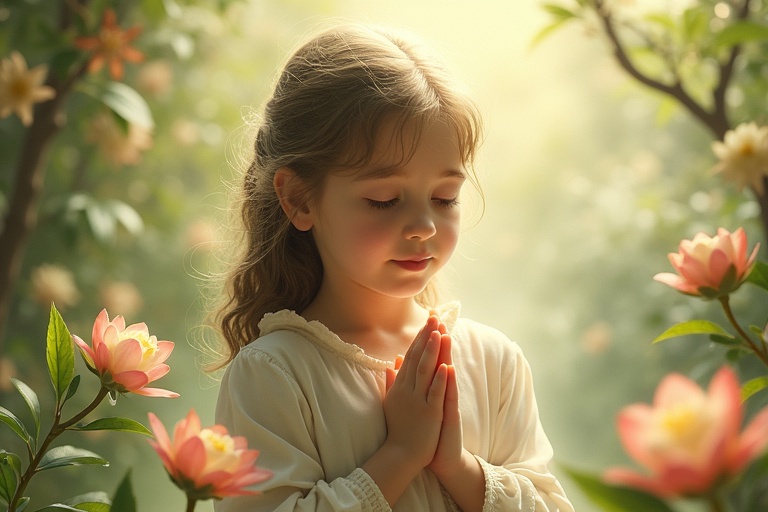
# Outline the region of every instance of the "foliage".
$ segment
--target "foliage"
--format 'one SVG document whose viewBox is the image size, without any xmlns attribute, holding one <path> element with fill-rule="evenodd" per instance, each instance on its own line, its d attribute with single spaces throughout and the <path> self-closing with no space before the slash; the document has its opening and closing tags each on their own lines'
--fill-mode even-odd
<svg viewBox="0 0 768 512">
<path fill-rule="evenodd" d="M 736 138 L 731 134 L 740 130 L 748 123 L 765 124 L 763 104 L 768 87 L 758 78 L 767 70 L 768 26 L 763 25 L 767 12 L 765 2 L 719 2 L 704 0 L 697 2 L 679 2 L 664 12 L 649 3 L 625 3 L 597 0 L 574 0 L 568 3 L 550 3 L 543 5 L 553 21 L 534 38 L 534 44 L 539 44 L 564 27 L 580 21 L 591 34 L 600 34 L 609 47 L 616 64 L 631 80 L 657 95 L 658 118 L 670 123 L 676 110 L 685 112 L 716 139 L 712 145 L 722 159 L 723 148 Z M 706 334 L 711 347 L 722 347 L 722 350 L 708 350 L 708 358 L 723 358 L 742 368 L 745 376 L 756 375 L 742 384 L 742 396 L 745 400 L 766 387 L 765 367 L 768 363 L 765 329 L 754 325 L 745 330 L 735 319 L 727 291 L 718 300 L 735 334 L 730 333 L 716 322 L 708 320 L 681 320 L 656 338 L 656 342 L 683 335 Z M 760 472 L 750 468 L 741 480 L 724 489 L 716 502 L 714 495 L 705 497 L 715 511 L 728 504 L 735 510 L 754 510 L 762 504 L 764 485 L 754 474 Z M 622 502 L 623 493 L 600 479 L 578 471 L 568 471 L 571 478 L 591 499 L 606 510 L 635 509 Z M 768 203 L 763 185 L 768 182 L 768 168 L 762 159 L 756 172 L 763 174 L 762 183 L 750 178 L 738 177 L 736 185 L 751 182 L 752 196 L 758 205 L 764 236 L 768 233 Z M 765 262 L 757 262 L 747 281 L 763 289 Z M 746 306 L 748 316 L 754 315 L 761 300 L 749 296 L 737 300 L 740 306 Z M 733 209 L 723 209 L 714 223 L 732 222 Z M 740 194 L 734 194 L 725 183 L 721 188 L 738 202 Z M 709 195 L 724 193 L 713 188 Z M 716 170 L 722 170 L 725 163 L 723 159 Z M 703 185 L 691 183 L 695 191 Z M 761 467 L 765 462 L 758 462 L 753 467 Z M 685 361 L 686 366 L 691 368 L 691 361 Z"/>
</svg>

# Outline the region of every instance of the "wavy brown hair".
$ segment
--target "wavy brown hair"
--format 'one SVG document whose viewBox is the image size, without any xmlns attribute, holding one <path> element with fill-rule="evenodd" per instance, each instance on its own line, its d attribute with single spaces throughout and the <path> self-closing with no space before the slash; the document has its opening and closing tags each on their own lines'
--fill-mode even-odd
<svg viewBox="0 0 768 512">
<path fill-rule="evenodd" d="M 323 31 L 302 45 L 288 60 L 278 78 L 272 95 L 264 107 L 254 145 L 254 157 L 243 176 L 239 193 L 241 230 L 240 253 L 226 275 L 224 299 L 217 312 L 217 323 L 226 342 L 226 350 L 217 366 L 225 366 L 241 348 L 259 336 L 258 323 L 264 314 L 285 309 L 301 312 L 315 297 L 323 278 L 323 267 L 311 231 L 301 232 L 293 226 L 281 207 L 272 182 L 276 171 L 284 167 L 292 170 L 301 182 L 300 201 L 318 200 L 327 173 L 361 169 L 371 159 L 378 133 L 383 123 L 394 120 L 396 128 L 411 122 L 418 128 L 438 119 L 454 127 L 457 132 L 463 161 L 473 183 L 478 185 L 471 168 L 481 135 L 481 120 L 475 105 L 459 89 L 440 64 L 421 47 L 405 38 L 375 27 L 346 25 Z M 423 305 L 429 305 L 435 297 L 431 284 L 417 299 Z M 403 147 L 414 147 L 413 141 L 400 140 Z"/>
</svg>

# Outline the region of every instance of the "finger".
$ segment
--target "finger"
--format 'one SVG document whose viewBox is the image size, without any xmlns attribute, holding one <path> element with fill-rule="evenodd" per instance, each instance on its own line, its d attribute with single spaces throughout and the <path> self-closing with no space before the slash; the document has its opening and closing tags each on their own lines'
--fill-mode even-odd
<svg viewBox="0 0 768 512">
<path fill-rule="evenodd" d="M 436 370 L 437 359 L 440 349 L 440 336 L 437 331 L 433 331 L 428 339 L 423 352 L 416 368 L 416 373 L 414 385 L 417 392 L 421 392 L 426 393 L 432 383 Z"/>
<path fill-rule="evenodd" d="M 385 388 L 387 392 L 388 392 L 394 383 L 395 379 L 396 379 L 397 373 L 394 369 L 390 368 L 386 368 L 386 379 Z"/>
<path fill-rule="evenodd" d="M 444 403 L 447 385 L 447 365 L 444 364 L 439 366 L 435 373 L 431 383 L 427 397 L 427 403 L 432 407 L 440 407 L 441 409 L 444 407 Z"/>
<path fill-rule="evenodd" d="M 455 367 L 449 364 L 446 369 L 447 377 L 444 405 L 444 416 L 443 421 L 447 424 L 460 424 L 459 395 L 458 385 L 456 375 Z"/>
<path fill-rule="evenodd" d="M 397 355 L 395 360 L 394 363 L 394 368 L 395 370 L 399 370 L 402 366 L 404 360 L 404 356 L 402 355 Z"/>
<path fill-rule="evenodd" d="M 415 379 L 417 368 L 425 347 L 432 333 L 437 327 L 438 321 L 436 317 L 430 316 L 425 324 L 419 332 L 407 351 L 400 369 L 401 373 L 405 373 L 404 378 Z"/>
<path fill-rule="evenodd" d="M 442 334 L 447 334 L 447 328 L 445 324 L 441 320 L 438 325 L 438 331 Z"/>
<path fill-rule="evenodd" d="M 452 357 L 452 337 L 447 334 L 442 334 L 440 338 L 440 350 L 437 362 L 437 365 L 442 364 L 451 365 L 453 364 Z"/>
</svg>

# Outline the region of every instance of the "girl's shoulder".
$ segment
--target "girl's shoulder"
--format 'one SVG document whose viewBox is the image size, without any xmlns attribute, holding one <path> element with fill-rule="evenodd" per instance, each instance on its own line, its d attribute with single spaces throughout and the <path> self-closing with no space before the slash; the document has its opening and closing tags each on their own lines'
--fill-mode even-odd
<svg viewBox="0 0 768 512">
<path fill-rule="evenodd" d="M 450 307 L 454 318 L 452 328 L 445 322 L 455 341 L 455 347 L 468 355 L 479 358 L 495 360 L 514 359 L 523 358 L 522 351 L 519 345 L 500 330 L 492 326 L 460 315 L 458 304 L 451 303 Z"/>
</svg>

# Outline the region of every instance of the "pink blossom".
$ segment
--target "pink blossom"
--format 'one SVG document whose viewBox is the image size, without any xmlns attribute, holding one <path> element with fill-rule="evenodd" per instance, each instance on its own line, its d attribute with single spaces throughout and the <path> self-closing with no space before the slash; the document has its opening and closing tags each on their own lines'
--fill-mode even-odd
<svg viewBox="0 0 768 512">
<path fill-rule="evenodd" d="M 73 335 L 73 339 L 78 346 L 85 362 L 91 371 L 100 376 L 103 386 L 111 391 L 123 393 L 127 392 L 156 397 L 179 397 L 177 393 L 162 389 L 144 387 L 165 375 L 171 369 L 164 362 L 173 350 L 174 344 L 169 341 L 158 341 L 155 335 L 150 335 L 145 323 L 132 324 L 126 328 L 124 318 L 120 315 L 110 321 L 106 309 L 103 309 L 94 322 L 92 336 L 92 346 L 88 346 L 80 337 Z"/>
<path fill-rule="evenodd" d="M 653 405 L 633 404 L 623 409 L 618 416 L 618 429 L 621 440 L 629 455 L 648 470 L 648 474 L 642 474 L 626 468 L 612 468 L 605 473 L 604 478 L 611 483 L 640 489 L 662 497 L 702 496 L 725 478 L 737 475 L 753 460 L 765 451 L 768 440 L 768 408 L 763 409 L 742 432 L 741 427 L 744 413 L 740 395 L 739 383 L 733 370 L 726 366 L 719 370 L 712 380 L 706 392 L 690 379 L 679 374 L 670 374 L 663 379 L 656 391 Z"/>
<path fill-rule="evenodd" d="M 257 450 L 248 449 L 246 439 L 240 436 L 230 437 L 226 428 L 220 425 L 201 429 L 200 419 L 192 408 L 187 416 L 175 425 L 173 440 L 170 438 L 164 426 L 154 414 L 149 413 L 149 420 L 156 440 L 149 442 L 160 457 L 166 470 L 176 485 L 195 500 L 257 494 L 259 493 L 244 488 L 268 479 L 273 475 L 270 471 L 256 467 L 255 462 L 259 454 Z"/>
<path fill-rule="evenodd" d="M 655 275 L 654 279 L 670 286 L 685 294 L 713 298 L 727 295 L 738 289 L 751 272 L 756 260 L 759 244 L 756 245 L 751 254 L 747 255 L 747 237 L 742 227 L 731 233 L 723 228 L 719 228 L 716 236 L 711 237 L 704 233 L 697 233 L 692 240 L 682 240 L 679 245 L 679 253 L 669 253 L 669 259 L 677 274 L 661 273 Z"/>
</svg>

